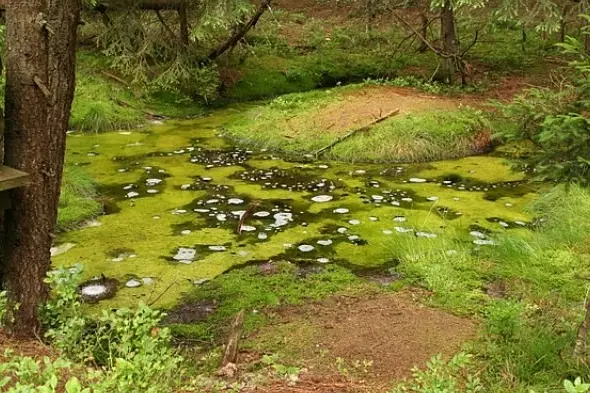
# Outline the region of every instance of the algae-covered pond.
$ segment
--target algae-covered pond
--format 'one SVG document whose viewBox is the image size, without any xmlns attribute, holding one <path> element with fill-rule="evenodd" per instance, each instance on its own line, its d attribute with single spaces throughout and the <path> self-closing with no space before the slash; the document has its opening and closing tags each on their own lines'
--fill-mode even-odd
<svg viewBox="0 0 590 393">
<path fill-rule="evenodd" d="M 105 199 L 106 213 L 87 227 L 58 236 L 53 260 L 55 267 L 84 263 L 87 278 L 103 275 L 117 280 L 119 289 L 115 297 L 104 302 L 114 305 L 135 303 L 139 299 L 157 302 L 157 306 L 171 306 L 192 287 L 242 265 L 282 260 L 317 265 L 336 263 L 354 270 L 395 265 L 395 247 L 411 238 L 419 244 L 446 239 L 444 252 L 452 253 L 456 243 L 473 248 L 493 246 L 494 234 L 506 231 L 528 231 L 532 218 L 524 212 L 524 206 L 534 198 L 534 189 L 523 182 L 525 175 L 512 171 L 507 161 L 502 157 L 482 156 L 418 165 L 356 164 L 324 161 L 288 162 L 268 152 L 239 150 L 221 136 L 224 123 L 240 114 L 240 108 L 220 111 L 196 120 L 168 122 L 138 130 L 95 134 L 70 134 L 68 138 L 68 162 L 82 166 L 98 182 Z"/>
</svg>

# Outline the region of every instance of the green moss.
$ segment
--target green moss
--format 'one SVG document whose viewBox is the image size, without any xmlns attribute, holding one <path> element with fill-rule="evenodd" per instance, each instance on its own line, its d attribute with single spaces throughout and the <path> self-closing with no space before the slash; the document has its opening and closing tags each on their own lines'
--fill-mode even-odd
<svg viewBox="0 0 590 393">
<path fill-rule="evenodd" d="M 85 264 L 87 277 L 104 274 L 124 282 L 129 277 L 153 277 L 155 284 L 132 289 L 122 289 L 115 298 L 101 303 L 100 307 L 136 304 L 138 298 L 148 302 L 158 300 L 155 306 L 172 307 L 191 288 L 195 280 L 218 277 L 230 269 L 256 261 L 280 260 L 297 261 L 327 257 L 343 268 L 356 269 L 382 266 L 385 270 L 403 258 L 400 245 L 414 238 L 414 247 L 438 248 L 438 243 L 395 231 L 394 227 L 401 226 L 436 234 L 442 238 L 470 242 L 469 229 L 472 224 L 500 233 L 506 230 L 486 218 L 498 217 L 509 222 L 532 220 L 521 209 L 534 194 L 486 201 L 484 189 L 468 191 L 441 185 L 444 176 L 453 175 L 466 181 L 493 185 L 495 181 L 520 178 L 511 174 L 503 159 L 491 157 L 475 157 L 449 162 L 438 162 L 427 165 L 403 165 L 403 174 L 394 176 L 397 165 L 384 172 L 385 166 L 378 164 L 352 165 L 326 161 L 328 168 L 318 169 L 319 163 L 300 164 L 269 158 L 267 153 L 249 155 L 246 168 L 268 170 L 279 168 L 302 183 L 323 178 L 336 181 L 339 187 L 331 193 L 336 199 L 326 203 L 311 203 L 310 198 L 319 193 L 312 190 L 297 192 L 282 188 L 264 187 L 264 181 L 254 182 L 238 176 L 245 168 L 225 165 L 209 168 L 204 164 L 191 163 L 187 147 L 218 151 L 231 148 L 227 141 L 217 137 L 221 125 L 242 115 L 238 106 L 194 121 L 173 122 L 136 131 L 93 134 L 72 133 L 68 137 L 67 161 L 71 164 L 84 165 L 84 171 L 99 183 L 107 204 L 118 213 L 99 217 L 100 226 L 62 234 L 58 241 L 78 244 L 73 249 L 55 258 L 54 264 L 72 265 L 79 262 Z M 279 201 L 291 207 L 296 216 L 295 222 L 263 241 L 257 241 L 255 233 L 236 234 L 236 220 L 218 224 L 214 217 L 191 212 L 196 200 L 205 200 L 215 197 L 217 190 L 181 190 L 181 185 L 192 184 L 201 177 L 211 177 L 212 186 L 228 186 L 227 197 L 236 196 L 249 202 L 258 201 L 270 209 Z M 415 198 L 415 202 L 402 206 L 368 203 L 356 194 L 381 194 L 383 190 L 403 190 Z M 208 245 L 226 245 L 227 252 L 205 252 L 189 266 L 171 261 L 178 247 L 204 247 Z M 302 256 L 295 246 L 327 238 L 335 240 L 333 245 Z M 145 195 L 144 181 L 150 177 L 163 178 L 157 194 Z M 127 184 L 136 184 L 142 194 L 139 198 L 125 198 Z M 458 218 L 450 219 L 440 215 L 437 209 L 446 207 L 463 214 Z M 122 249 L 133 250 L 134 257 L 116 263 L 116 251 Z M 428 184 L 409 184 L 406 180 L 415 176 L 428 178 Z M 347 238 L 357 234 L 367 245 L 356 245 Z M 381 189 L 369 188 L 366 183 L 369 179 L 379 182 Z M 351 212 L 340 215 L 332 212 L 338 207 L 347 207 Z M 396 216 L 405 216 L 408 222 L 400 224 L 391 221 Z M 349 227 L 348 234 L 336 233 L 338 227 Z M 174 209 L 189 209 L 187 214 L 173 214 Z M 501 185 L 497 189 L 500 194 L 510 191 Z M 429 196 L 438 196 L 437 202 L 426 201 Z M 262 223 L 252 219 L 251 224 L 261 227 Z M 359 220 L 359 225 L 350 225 L 349 220 Z M 245 204 L 232 209 L 245 211 Z M 363 169 L 367 174 L 356 174 L 356 169 Z M 180 235 L 184 229 L 192 230 L 190 234 Z M 513 201 L 512 208 L 505 205 L 507 200 Z M 146 166 L 154 168 L 151 173 L 146 173 Z M 316 92 L 319 98 L 326 93 Z"/>
<path fill-rule="evenodd" d="M 245 328 L 248 332 L 256 330 L 261 324 L 268 321 L 268 315 L 262 311 L 287 305 L 300 305 L 307 301 L 322 298 L 328 295 L 345 291 L 350 294 L 354 292 L 363 291 L 372 286 L 365 283 L 346 269 L 335 265 L 325 267 L 324 271 L 304 276 L 298 276 L 298 266 L 287 262 L 276 262 L 275 267 L 276 271 L 271 274 L 263 274 L 256 265 L 234 270 L 221 276 L 214 280 L 190 291 L 182 300 L 188 303 L 197 303 L 204 300 L 213 300 L 217 305 L 216 313 L 204 322 L 193 324 L 189 327 L 185 325 L 178 325 L 173 327 L 176 334 L 182 336 L 203 339 L 214 337 L 216 332 L 242 309 L 246 311 Z"/>
</svg>

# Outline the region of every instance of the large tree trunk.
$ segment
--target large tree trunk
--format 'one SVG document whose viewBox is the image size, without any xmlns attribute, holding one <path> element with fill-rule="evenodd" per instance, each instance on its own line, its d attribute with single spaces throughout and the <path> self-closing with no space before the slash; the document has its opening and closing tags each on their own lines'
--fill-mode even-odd
<svg viewBox="0 0 590 393">
<path fill-rule="evenodd" d="M 80 0 L 7 0 L 7 16 L 6 30 L 8 47 L 7 58 L 6 98 L 5 163 L 9 166 L 28 172 L 31 177 L 31 185 L 12 191 L 12 208 L 6 212 L 4 255 L 1 264 L 3 275 L 3 287 L 7 289 L 10 303 L 20 305 L 7 319 L 9 330 L 15 335 L 24 337 L 36 335 L 39 331 L 38 306 L 46 299 L 48 292 L 43 280 L 50 265 L 50 249 L 56 220 L 65 150 L 65 142 L 70 109 L 75 86 L 75 50 L 76 32 L 80 11 Z"/>
<path fill-rule="evenodd" d="M 441 30 L 442 52 L 446 56 L 442 58 L 442 63 L 436 79 L 442 82 L 452 84 L 453 82 L 453 76 L 456 70 L 456 62 L 453 56 L 457 54 L 457 38 L 455 20 L 451 0 L 445 0 L 444 6 L 441 9 Z"/>
</svg>

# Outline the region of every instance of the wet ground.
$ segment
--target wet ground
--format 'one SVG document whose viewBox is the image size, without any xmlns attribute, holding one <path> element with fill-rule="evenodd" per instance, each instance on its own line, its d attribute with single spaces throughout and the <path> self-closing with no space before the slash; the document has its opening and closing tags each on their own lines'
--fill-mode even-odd
<svg viewBox="0 0 590 393">
<path fill-rule="evenodd" d="M 532 220 L 522 209 L 534 196 L 534 189 L 523 182 L 525 175 L 511 171 L 508 161 L 500 157 L 483 156 L 419 165 L 380 165 L 327 162 L 323 161 L 287 162 L 269 152 L 240 150 L 222 138 L 223 124 L 239 113 L 239 109 L 228 109 L 197 120 L 173 122 L 137 130 L 99 134 L 70 134 L 68 138 L 68 161 L 83 167 L 98 182 L 105 197 L 105 214 L 85 228 L 63 234 L 56 241 L 54 264 L 68 266 L 83 262 L 88 278 L 105 276 L 120 283 L 117 295 L 103 302 L 114 305 L 135 302 L 139 299 L 162 306 L 172 306 L 184 292 L 237 266 L 274 260 L 287 260 L 311 266 L 338 263 L 360 272 L 382 267 L 385 271 L 392 266 L 396 247 L 410 239 L 427 247 L 445 238 L 445 251 L 452 255 L 455 245 L 474 247 L 493 247 L 494 235 L 507 231 L 528 231 Z"/>
</svg>

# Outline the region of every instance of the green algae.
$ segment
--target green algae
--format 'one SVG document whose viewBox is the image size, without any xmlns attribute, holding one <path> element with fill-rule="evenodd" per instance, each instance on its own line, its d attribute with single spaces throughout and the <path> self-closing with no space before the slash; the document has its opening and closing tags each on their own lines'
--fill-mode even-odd
<svg viewBox="0 0 590 393">
<path fill-rule="evenodd" d="M 386 268 L 406 246 L 438 248 L 444 238 L 448 248 L 475 247 L 469 234 L 474 225 L 492 234 L 517 233 L 529 231 L 513 223 L 532 221 L 523 208 L 536 196 L 533 189 L 511 194 L 512 185 L 522 186 L 523 174 L 513 173 L 503 158 L 482 156 L 422 165 L 347 164 L 335 162 L 288 162 L 265 152 L 252 152 L 237 148 L 218 136 L 218 129 L 241 112 L 233 108 L 191 121 L 176 121 L 139 130 L 88 135 L 72 134 L 68 137 L 68 163 L 81 165 L 100 184 L 111 214 L 98 217 L 101 225 L 61 234 L 57 243 L 73 243 L 77 246 L 53 259 L 54 266 L 84 263 L 87 278 L 103 275 L 120 280 L 122 287 L 114 298 L 100 302 L 104 306 L 133 305 L 140 299 L 160 307 L 171 307 L 204 279 L 213 279 L 232 269 L 261 261 L 282 260 L 321 265 L 318 260 L 350 269 Z M 184 263 L 174 258 L 180 248 L 195 250 L 195 258 Z M 244 224 L 256 230 L 238 232 L 239 217 L 248 210 Z M 139 287 L 123 287 L 128 278 L 145 279 Z M 320 195 L 333 196 L 332 200 L 322 203 L 313 202 L 312 197 Z M 274 214 L 289 214 L 281 225 L 276 225 Z M 311 252 L 303 252 L 298 248 L 303 245 L 314 246 Z M 329 246 L 318 245 L 317 240 L 332 240 Z M 224 246 L 224 251 L 212 251 L 208 246 Z M 423 178 L 423 183 L 412 183 L 410 178 Z M 395 222 L 394 217 L 404 217 L 404 222 Z M 229 199 L 239 199 L 241 203 L 232 204 Z M 348 209 L 344 214 L 336 213 L 337 209 Z M 154 179 L 162 180 L 156 184 L 147 184 Z M 489 198 L 490 189 L 498 195 Z M 510 224 L 507 229 L 500 222 Z"/>
</svg>

